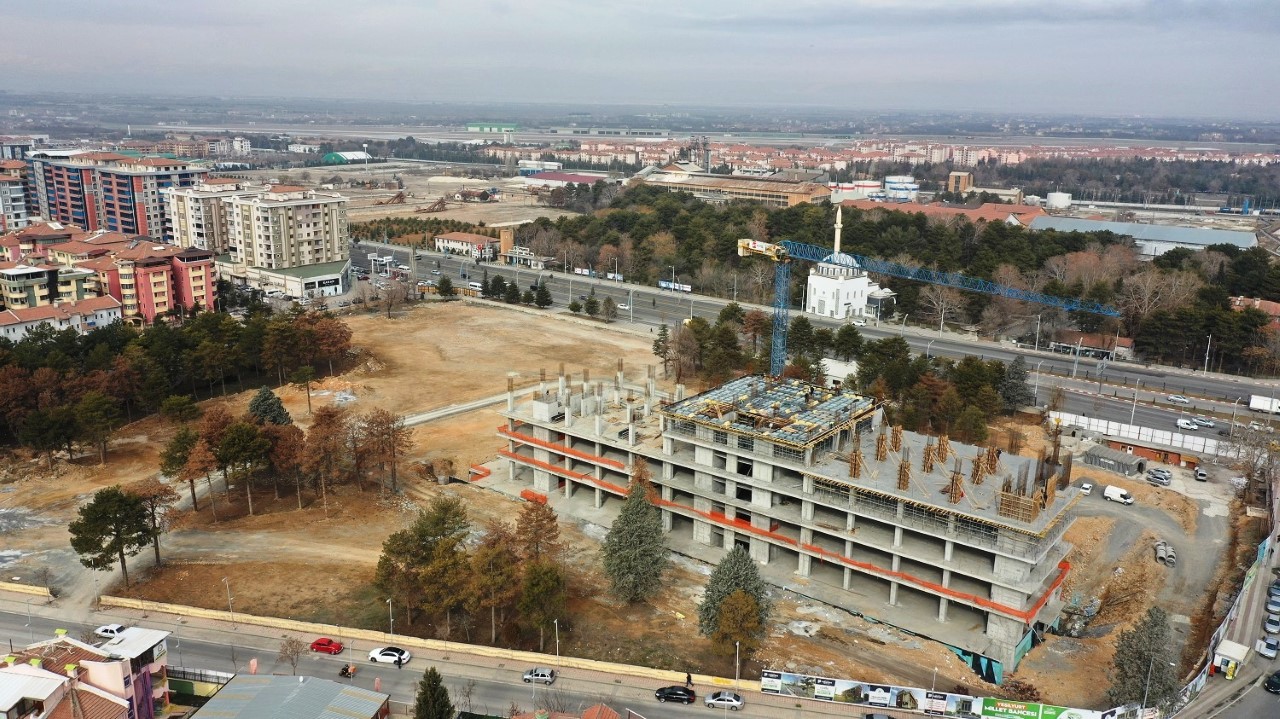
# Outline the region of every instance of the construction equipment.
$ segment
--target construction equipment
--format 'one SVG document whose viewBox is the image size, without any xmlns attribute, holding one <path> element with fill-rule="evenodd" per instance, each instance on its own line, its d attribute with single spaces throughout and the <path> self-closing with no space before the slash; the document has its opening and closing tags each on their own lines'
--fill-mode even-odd
<svg viewBox="0 0 1280 719">
<path fill-rule="evenodd" d="M 404 204 L 406 201 L 408 196 L 402 189 L 390 198 L 383 200 L 377 201 L 375 205 L 393 205 Z"/>
<path fill-rule="evenodd" d="M 970 277 L 960 274 L 904 265 L 900 263 L 844 253 L 821 247 L 790 241 L 775 244 L 751 239 L 739 239 L 738 256 L 761 255 L 771 258 L 775 263 L 774 311 L 770 371 L 771 375 L 780 375 L 786 364 L 786 334 L 789 326 L 791 262 L 795 259 L 819 262 L 921 282 L 977 292 L 1055 307 L 1068 311 L 1079 311 L 1114 317 L 1120 316 L 1120 312 L 1113 307 L 1089 300 L 1057 297 Z"/>
<path fill-rule="evenodd" d="M 417 213 L 432 213 L 445 211 L 447 208 L 447 202 L 445 198 L 441 197 L 427 207 L 419 208 L 414 211 Z"/>
</svg>

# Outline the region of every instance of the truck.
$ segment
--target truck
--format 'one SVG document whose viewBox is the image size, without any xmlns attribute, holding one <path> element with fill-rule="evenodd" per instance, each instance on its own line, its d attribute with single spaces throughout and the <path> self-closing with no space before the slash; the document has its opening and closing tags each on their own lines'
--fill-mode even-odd
<svg viewBox="0 0 1280 719">
<path fill-rule="evenodd" d="M 1103 494 L 1104 499 L 1121 503 L 1126 505 L 1130 505 L 1134 503 L 1134 498 L 1130 493 L 1122 488 L 1115 486 L 1109 485 L 1105 487 Z"/>
<path fill-rule="evenodd" d="M 1255 395 L 1251 395 L 1249 405 L 1249 409 L 1275 414 L 1280 414 L 1280 400 L 1274 397 Z"/>
</svg>

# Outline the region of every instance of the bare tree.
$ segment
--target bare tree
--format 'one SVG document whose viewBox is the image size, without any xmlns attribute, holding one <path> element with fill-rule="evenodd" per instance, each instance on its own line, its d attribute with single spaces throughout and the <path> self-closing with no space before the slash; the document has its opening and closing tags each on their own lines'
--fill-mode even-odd
<svg viewBox="0 0 1280 719">
<path fill-rule="evenodd" d="M 283 639 L 279 647 L 278 661 L 289 663 L 292 673 L 296 675 L 297 666 L 303 653 L 308 650 L 307 644 L 295 637 L 290 636 Z"/>
<path fill-rule="evenodd" d="M 960 319 L 959 311 L 964 305 L 964 296 L 954 288 L 930 285 L 920 292 L 919 301 L 926 318 L 942 322 L 949 316 L 955 319 Z"/>
</svg>

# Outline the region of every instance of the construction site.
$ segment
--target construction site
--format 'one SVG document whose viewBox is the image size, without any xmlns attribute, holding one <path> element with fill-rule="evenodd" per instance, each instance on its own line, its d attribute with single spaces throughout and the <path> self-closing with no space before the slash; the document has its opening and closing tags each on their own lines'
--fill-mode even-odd
<svg viewBox="0 0 1280 719">
<path fill-rule="evenodd" d="M 508 480 L 528 487 L 526 498 L 551 502 L 560 513 L 575 516 L 618 508 L 637 460 L 648 462 L 670 546 L 710 562 L 739 545 L 757 562 L 805 578 L 810 596 L 867 618 L 946 644 L 985 680 L 999 683 L 1058 619 L 1070 545 L 1062 538 L 1075 519 L 1076 492 L 1063 492 L 1072 472 L 1069 458 L 1015 456 L 887 426 L 873 400 L 848 391 L 833 390 L 795 379 L 746 376 L 686 398 L 682 385 L 669 397 L 657 392 L 652 376 L 640 390 L 625 387 L 621 374 L 593 384 L 587 372 L 576 382 L 562 374 L 519 399 L 512 390 L 501 427 Z"/>
</svg>

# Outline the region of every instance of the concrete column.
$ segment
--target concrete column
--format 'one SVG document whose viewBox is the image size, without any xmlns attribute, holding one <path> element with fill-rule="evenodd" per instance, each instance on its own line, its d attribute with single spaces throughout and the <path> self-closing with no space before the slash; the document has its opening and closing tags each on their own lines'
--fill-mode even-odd
<svg viewBox="0 0 1280 719">
<path fill-rule="evenodd" d="M 944 569 L 942 575 L 941 586 L 949 588 L 949 584 L 952 573 L 950 569 Z"/>
<path fill-rule="evenodd" d="M 636 427 L 634 422 L 628 424 L 628 444 L 631 446 L 635 446 L 637 443 L 637 436 Z"/>
<path fill-rule="evenodd" d="M 806 577 L 810 576 L 812 557 L 806 554 L 802 553 L 798 555 L 798 562 L 796 574 Z"/>
<path fill-rule="evenodd" d="M 683 384 L 677 384 L 675 392 L 676 392 L 675 399 L 679 401 L 684 399 L 685 392 L 685 388 Z"/>
<path fill-rule="evenodd" d="M 812 501 L 802 500 L 801 511 L 801 520 L 812 521 L 814 516 L 814 504 Z"/>
<path fill-rule="evenodd" d="M 899 547 L 902 545 L 903 531 L 903 527 L 895 527 L 894 532 L 893 547 Z M 897 556 L 895 555 L 894 559 L 896 566 Z"/>
<path fill-rule="evenodd" d="M 856 516 L 853 512 L 846 513 L 846 531 L 850 533 L 854 532 L 856 521 Z"/>
<path fill-rule="evenodd" d="M 844 590 L 849 590 L 851 585 L 852 570 L 846 566 L 843 570 L 843 576 L 842 585 Z"/>
<path fill-rule="evenodd" d="M 712 525 L 708 522 L 698 519 L 694 519 L 693 534 L 694 541 L 710 546 L 712 542 Z"/>
<path fill-rule="evenodd" d="M 897 604 L 897 596 L 899 584 L 895 581 L 896 582 L 891 582 L 890 589 L 889 599 L 888 604 L 896 606 Z"/>
<path fill-rule="evenodd" d="M 597 509 L 601 508 L 604 502 L 604 490 L 595 487 L 594 492 L 594 507 Z"/>
<path fill-rule="evenodd" d="M 603 416 L 598 413 L 595 416 L 595 434 L 598 436 L 603 434 L 604 429 Z"/>
<path fill-rule="evenodd" d="M 947 621 L 949 602 L 947 598 L 940 598 L 939 603 L 937 619 L 939 622 L 943 622 Z"/>
<path fill-rule="evenodd" d="M 953 555 L 954 543 L 951 539 L 944 542 L 944 561 L 949 562 L 953 561 Z"/>
<path fill-rule="evenodd" d="M 812 494 L 814 491 L 814 486 L 815 484 L 812 476 L 808 475 L 802 475 L 802 491 L 807 494 Z"/>
<path fill-rule="evenodd" d="M 507 411 L 514 411 L 515 407 L 515 401 L 514 382 L 513 378 L 508 377 L 507 398 Z"/>
<path fill-rule="evenodd" d="M 570 403 L 566 402 L 564 405 L 564 426 L 566 429 L 572 426 L 573 409 Z"/>
<path fill-rule="evenodd" d="M 800 527 L 800 536 L 799 541 L 803 544 L 813 544 L 813 530 L 805 527 Z"/>
<path fill-rule="evenodd" d="M 561 402 L 564 402 L 567 387 L 566 378 L 562 372 L 558 379 L 558 395 Z"/>
</svg>

